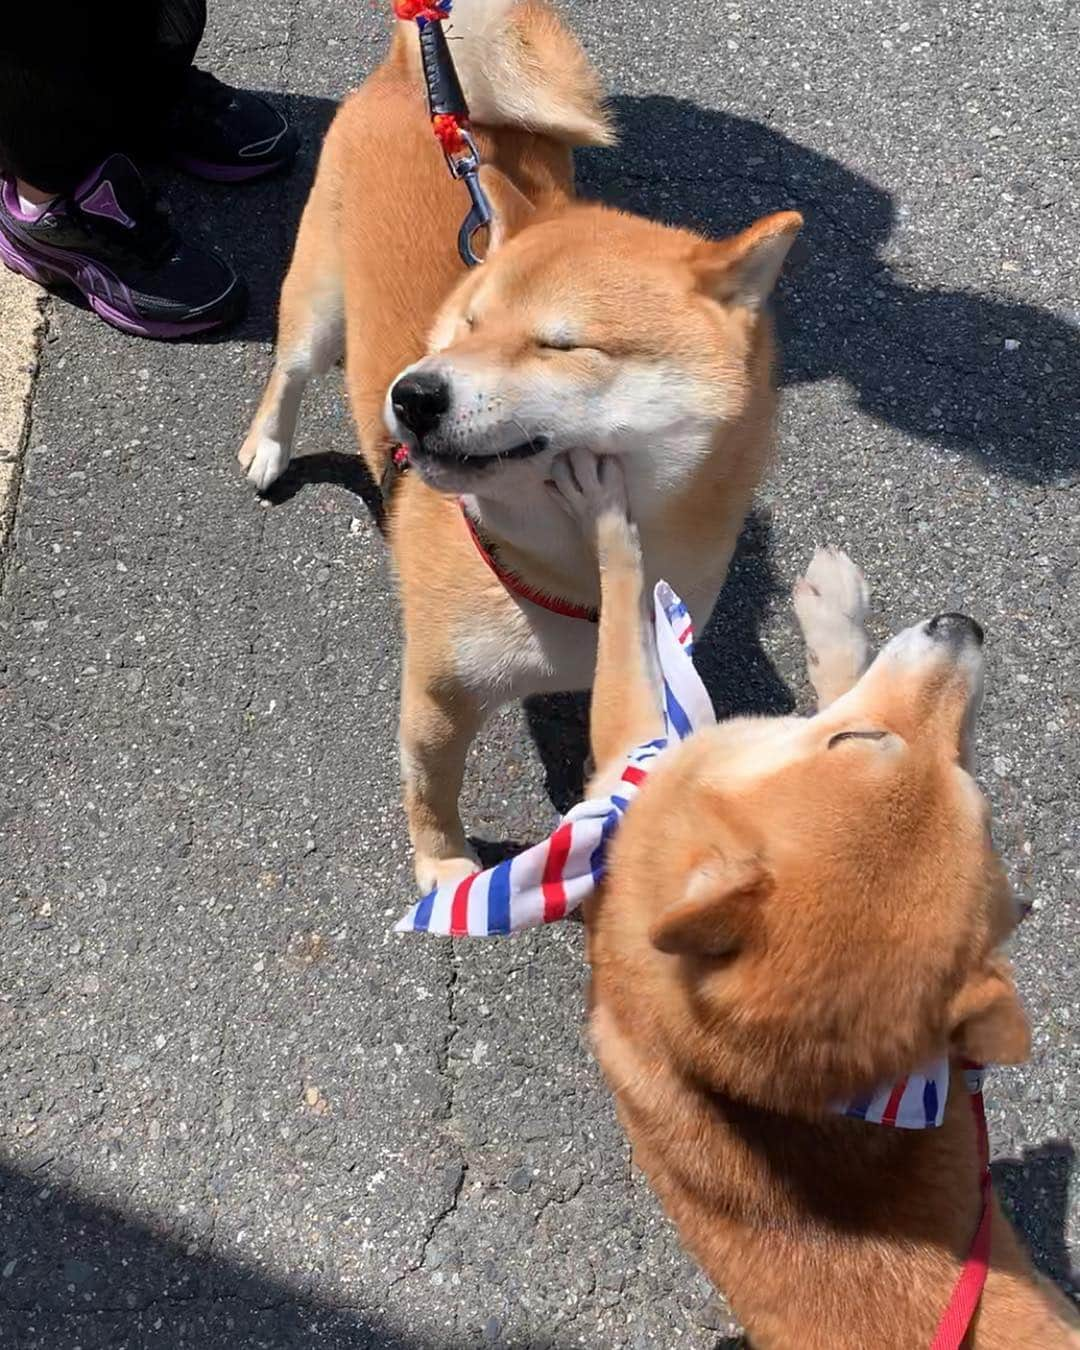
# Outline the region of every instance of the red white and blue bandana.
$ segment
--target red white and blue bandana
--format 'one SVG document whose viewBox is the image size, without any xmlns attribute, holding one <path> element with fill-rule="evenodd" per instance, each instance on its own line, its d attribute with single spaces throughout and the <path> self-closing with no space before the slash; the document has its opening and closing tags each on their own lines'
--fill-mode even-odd
<svg viewBox="0 0 1080 1350">
<path fill-rule="evenodd" d="M 693 627 L 686 607 L 666 582 L 660 581 L 654 590 L 654 659 L 660 682 L 666 736 L 637 747 L 628 754 L 620 779 L 608 795 L 584 800 L 567 813 L 549 838 L 509 859 L 428 893 L 394 926 L 397 932 L 421 932 L 452 937 L 505 935 L 566 917 L 594 892 L 604 874 L 606 852 L 612 837 L 653 764 L 671 742 L 686 739 L 697 729 L 717 722 L 709 696 L 692 663 Z M 948 1091 L 949 1063 L 943 1059 L 867 1097 L 836 1105 L 837 1112 L 869 1121 L 904 1128 L 923 1128 L 941 1125 Z"/>
</svg>

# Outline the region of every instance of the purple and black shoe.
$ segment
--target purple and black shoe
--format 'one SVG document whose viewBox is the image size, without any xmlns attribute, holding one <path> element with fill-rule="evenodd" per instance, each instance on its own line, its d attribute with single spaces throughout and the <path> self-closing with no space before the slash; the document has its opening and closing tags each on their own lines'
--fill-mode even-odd
<svg viewBox="0 0 1080 1350">
<path fill-rule="evenodd" d="M 246 305 L 246 289 L 226 261 L 214 252 L 189 245 L 174 232 L 164 208 L 127 156 L 112 154 L 70 195 L 59 197 L 36 213 L 23 211 L 13 179 L 0 178 L 0 258 L 9 268 L 42 284 L 67 283 L 76 287 L 101 319 L 126 332 L 151 338 L 176 339 L 222 327 L 239 317 Z"/>
<path fill-rule="evenodd" d="M 164 130 L 175 163 L 192 174 L 211 181 L 234 183 L 260 178 L 290 165 L 297 151 L 297 135 L 282 114 L 257 94 L 228 87 L 206 72 L 191 67 L 185 74 L 182 89 Z"/>
</svg>

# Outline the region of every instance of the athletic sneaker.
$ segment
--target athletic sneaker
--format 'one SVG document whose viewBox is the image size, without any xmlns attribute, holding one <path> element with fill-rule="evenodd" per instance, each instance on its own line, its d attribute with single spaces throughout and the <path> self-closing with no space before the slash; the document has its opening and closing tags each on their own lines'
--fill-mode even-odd
<svg viewBox="0 0 1080 1350">
<path fill-rule="evenodd" d="M 30 213 L 20 203 L 13 178 L 0 179 L 0 258 L 12 269 L 44 285 L 65 281 L 80 290 L 93 310 L 108 323 L 127 332 L 152 338 L 178 338 L 220 327 L 240 316 L 246 304 L 246 289 L 226 261 L 213 252 L 190 245 L 177 235 L 162 204 L 126 155 L 111 155 L 75 190 Z"/>
<path fill-rule="evenodd" d="M 297 135 L 284 116 L 258 95 L 229 87 L 206 72 L 193 68 L 186 72 L 181 94 L 165 126 L 165 136 L 175 161 L 188 172 L 213 181 L 238 182 L 261 177 L 290 164 L 297 151 Z"/>
</svg>

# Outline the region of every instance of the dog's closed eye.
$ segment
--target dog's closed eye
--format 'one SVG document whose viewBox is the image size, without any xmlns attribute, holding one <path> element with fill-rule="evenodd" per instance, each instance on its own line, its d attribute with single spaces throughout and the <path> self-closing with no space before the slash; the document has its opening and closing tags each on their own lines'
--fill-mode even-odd
<svg viewBox="0 0 1080 1350">
<path fill-rule="evenodd" d="M 835 734 L 828 740 L 828 748 L 832 749 L 838 744 L 847 740 L 860 739 L 879 741 L 885 738 L 888 733 L 881 730 L 847 730 Z"/>
</svg>

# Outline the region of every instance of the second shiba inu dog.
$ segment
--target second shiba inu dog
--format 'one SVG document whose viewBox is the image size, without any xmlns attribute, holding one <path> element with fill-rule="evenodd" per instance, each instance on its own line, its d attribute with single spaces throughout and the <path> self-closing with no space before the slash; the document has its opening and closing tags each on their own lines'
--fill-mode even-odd
<svg viewBox="0 0 1080 1350">
<path fill-rule="evenodd" d="M 794 592 L 819 710 L 814 717 L 741 718 L 700 729 L 657 758 L 613 836 L 599 892 L 586 901 L 592 1040 L 635 1155 L 690 1252 L 724 1293 L 758 1350 L 863 1350 L 868 1347 L 992 1350 L 1077 1350 L 1080 1338 L 1075 1310 L 1033 1267 L 993 1194 L 980 1154 L 986 1132 L 966 1086 L 964 1062 L 1016 1063 L 1029 1053 L 1029 1028 L 1001 947 L 1019 914 L 988 830 L 988 806 L 969 772 L 971 736 L 983 682 L 982 632 L 962 614 L 939 614 L 899 633 L 871 661 L 864 580 L 845 554 L 821 550 Z M 628 751 L 665 733 L 643 614 L 644 567 L 616 463 L 579 455 L 553 468 L 561 493 L 598 555 L 603 601 L 591 718 L 595 797 L 620 779 Z M 897 1114 L 913 1084 L 918 1121 Z M 870 1107 L 878 1092 L 889 1101 L 876 1116 Z M 934 1064 L 940 1089 L 919 1071 Z"/>
</svg>

